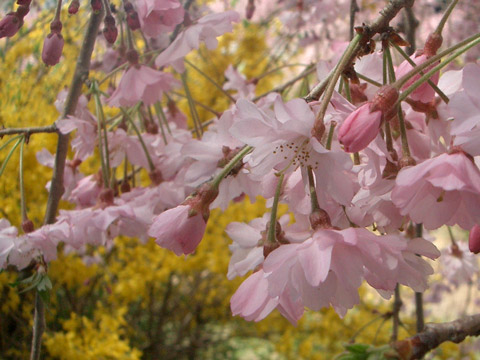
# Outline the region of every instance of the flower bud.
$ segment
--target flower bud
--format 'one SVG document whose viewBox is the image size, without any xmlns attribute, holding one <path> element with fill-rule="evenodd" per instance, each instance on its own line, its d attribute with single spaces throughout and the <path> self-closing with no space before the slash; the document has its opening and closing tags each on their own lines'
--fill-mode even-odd
<svg viewBox="0 0 480 360">
<path fill-rule="evenodd" d="M 345 151 L 353 153 L 364 149 L 374 140 L 378 133 L 380 127 L 382 115 L 382 111 L 370 111 L 371 107 L 369 103 L 366 103 L 353 112 L 347 117 L 339 128 L 338 137 L 339 141 L 344 145 Z"/>
<path fill-rule="evenodd" d="M 114 17 L 111 15 L 107 15 L 104 20 L 105 27 L 103 29 L 103 34 L 105 38 L 109 44 L 114 44 L 117 38 L 118 34 L 118 29 L 117 29 Z"/>
<path fill-rule="evenodd" d="M 29 7 L 31 3 L 31 0 L 17 0 L 16 3 L 20 6 L 22 6 Z"/>
<path fill-rule="evenodd" d="M 64 41 L 63 37 L 60 33 L 56 33 L 52 32 L 45 38 L 43 46 L 42 55 L 42 59 L 45 64 L 51 66 L 56 65 L 59 61 L 62 54 L 63 47 L 64 45 Z"/>
<path fill-rule="evenodd" d="M 399 91 L 394 87 L 390 85 L 383 85 L 377 92 L 374 96 L 371 102 L 370 107 L 370 111 L 373 112 L 378 110 L 382 112 L 382 113 L 386 113 L 391 110 L 393 106 L 396 102 L 399 96 Z"/>
<path fill-rule="evenodd" d="M 437 52 L 438 50 L 441 46 L 443 42 L 443 38 L 441 34 L 439 34 L 433 33 L 428 36 L 422 53 L 428 57 L 434 56 Z"/>
<path fill-rule="evenodd" d="M 21 225 L 22 229 L 26 235 L 27 234 L 30 233 L 34 231 L 34 226 L 33 222 L 29 219 L 27 217 L 27 219 L 23 221 Z"/>
<path fill-rule="evenodd" d="M 80 5 L 79 0 L 72 0 L 68 8 L 68 13 L 71 15 L 73 15 L 77 13 L 79 9 Z"/>
<path fill-rule="evenodd" d="M 469 249 L 471 252 L 476 254 L 480 252 L 480 225 L 477 224 L 477 225 L 472 226 L 474 227 L 470 230 L 469 239 Z"/>
<path fill-rule="evenodd" d="M 164 181 L 161 171 L 157 169 L 155 169 L 149 173 L 149 177 L 153 184 L 158 185 Z"/>
<path fill-rule="evenodd" d="M 6 37 L 10 37 L 16 34 L 21 26 L 23 24 L 22 23 L 16 13 L 9 13 L 1 20 L 0 21 L 0 38 Z"/>
<path fill-rule="evenodd" d="M 99 12 L 102 8 L 102 1 L 100 0 L 91 0 L 91 6 L 93 11 L 95 12 Z"/>
<path fill-rule="evenodd" d="M 252 18 L 255 10 L 255 5 L 254 0 L 249 0 L 246 9 L 246 17 L 249 21 Z"/>
<path fill-rule="evenodd" d="M 131 30 L 136 30 L 140 28 L 140 23 L 139 19 L 138 14 L 136 11 L 132 10 L 132 11 L 127 12 L 126 20 L 128 25 Z"/>
<path fill-rule="evenodd" d="M 22 23 L 23 18 L 29 13 L 30 9 L 29 7 L 24 5 L 21 5 L 17 8 L 16 13 L 17 17 L 21 20 L 20 23 Z"/>
</svg>

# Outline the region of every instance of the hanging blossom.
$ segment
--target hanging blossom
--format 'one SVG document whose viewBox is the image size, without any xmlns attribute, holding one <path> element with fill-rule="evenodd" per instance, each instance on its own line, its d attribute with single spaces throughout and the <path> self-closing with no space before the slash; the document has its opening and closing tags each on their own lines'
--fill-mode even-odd
<svg viewBox="0 0 480 360">
<path fill-rule="evenodd" d="M 181 33 L 177 37 L 155 60 L 156 66 L 160 67 L 168 65 L 172 65 L 176 71 L 181 72 L 185 70 L 183 58 L 194 49 L 198 49 L 200 45 L 200 41 L 204 42 L 209 50 L 215 49 L 218 44 L 217 37 L 233 30 L 232 23 L 240 20 L 239 14 L 234 11 L 227 11 L 227 12 L 216 14 L 210 14 L 201 18 Z"/>
<path fill-rule="evenodd" d="M 148 37 L 156 37 L 166 32 L 174 30 L 175 26 L 181 23 L 184 19 L 185 11 L 181 3 L 177 0 L 136 0 L 136 6 L 142 30 Z"/>
<path fill-rule="evenodd" d="M 161 100 L 164 92 L 167 92 L 180 83 L 175 79 L 172 74 L 155 70 L 145 65 L 139 65 L 137 64 L 129 67 L 122 77 L 116 89 L 106 102 L 110 107 L 127 107 L 136 105 L 140 100 L 146 105 L 151 105 Z"/>
<path fill-rule="evenodd" d="M 243 159 L 250 166 L 251 179 L 263 179 L 272 169 L 288 174 L 299 168 L 303 171 L 310 166 L 316 175 L 317 186 L 321 192 L 327 193 L 339 204 L 348 205 L 354 194 L 354 185 L 351 171 L 352 165 L 350 157 L 342 151 L 328 151 L 317 138 L 322 138 L 323 134 L 312 135 L 312 129 L 315 122 L 315 114 L 308 104 L 302 99 L 294 99 L 284 103 L 278 95 L 273 102 L 273 112 L 266 104 L 261 108 L 247 100 L 241 99 L 236 103 L 235 121 L 230 131 L 233 136 L 247 144 L 255 147 L 253 151 Z M 335 115 L 346 117 L 347 113 L 343 112 Z M 255 129 L 254 134 L 250 129 Z"/>
<path fill-rule="evenodd" d="M 240 315 L 249 320 L 259 321 L 267 316 L 275 307 L 290 321 L 295 324 L 303 314 L 304 307 L 316 310 L 332 305 L 340 316 L 344 316 L 348 310 L 360 302 L 358 290 L 364 279 L 383 296 L 387 298 L 392 294 L 397 282 L 411 287 L 416 291 L 423 292 L 427 286 L 426 277 L 434 272 L 431 266 L 417 254 L 433 259 L 441 255 L 434 245 L 421 238 L 407 240 L 397 235 L 378 236 L 365 229 L 351 228 L 343 230 L 323 229 L 316 229 L 304 243 L 281 245 L 267 256 L 261 269 L 250 276 L 239 288 L 231 300 L 231 308 L 234 315 Z"/>
<path fill-rule="evenodd" d="M 475 224 L 480 223 L 480 171 L 470 158 L 461 151 L 454 151 L 450 153 L 446 153 L 425 161 L 415 166 L 403 168 L 399 173 L 396 179 L 395 187 L 392 192 L 392 202 L 399 208 L 402 215 L 408 215 L 411 220 L 416 223 L 423 223 L 426 229 L 436 229 L 443 225 L 448 225 L 452 226 L 456 224 L 465 229 L 470 230 Z"/>
</svg>

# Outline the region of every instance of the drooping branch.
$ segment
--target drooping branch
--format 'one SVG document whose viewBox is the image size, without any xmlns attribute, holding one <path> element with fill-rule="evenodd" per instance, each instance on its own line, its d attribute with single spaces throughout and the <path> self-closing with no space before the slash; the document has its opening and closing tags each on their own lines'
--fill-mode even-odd
<svg viewBox="0 0 480 360">
<path fill-rule="evenodd" d="M 392 347 L 398 354 L 400 359 L 405 360 L 421 359 L 425 354 L 434 349 L 444 342 L 449 341 L 456 343 L 461 343 L 468 336 L 480 336 L 480 314 L 465 317 L 451 322 L 443 323 L 432 323 L 426 324 L 424 330 L 412 337 L 392 343 Z"/>
</svg>

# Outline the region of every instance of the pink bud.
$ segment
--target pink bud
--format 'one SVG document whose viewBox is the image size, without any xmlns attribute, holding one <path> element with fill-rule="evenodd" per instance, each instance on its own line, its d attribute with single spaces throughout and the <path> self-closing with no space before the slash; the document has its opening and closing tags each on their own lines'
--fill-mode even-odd
<svg viewBox="0 0 480 360">
<path fill-rule="evenodd" d="M 135 11 L 131 11 L 127 13 L 127 23 L 131 30 L 136 30 L 140 28 L 140 23 L 138 15 L 139 14 Z"/>
<path fill-rule="evenodd" d="M 108 43 L 113 44 L 114 44 L 116 40 L 118 35 L 118 31 L 115 22 L 115 20 L 112 15 L 107 15 L 105 18 L 104 22 L 105 26 L 103 29 L 103 34 Z"/>
<path fill-rule="evenodd" d="M 80 7 L 79 0 L 72 0 L 68 8 L 68 13 L 71 15 L 73 15 L 77 13 Z"/>
<path fill-rule="evenodd" d="M 16 34 L 19 29 L 21 26 L 21 22 L 17 15 L 14 13 L 8 13 L 0 22 L 0 38 L 6 37 L 10 37 Z"/>
<path fill-rule="evenodd" d="M 255 10 L 256 7 L 255 6 L 254 0 L 249 0 L 246 9 L 246 18 L 249 20 L 253 17 Z"/>
<path fill-rule="evenodd" d="M 91 6 L 93 11 L 95 12 L 99 12 L 102 8 L 102 1 L 100 0 L 91 0 Z"/>
<path fill-rule="evenodd" d="M 64 44 L 64 40 L 62 35 L 58 33 L 51 33 L 45 38 L 42 53 L 42 59 L 45 64 L 51 66 L 55 65 L 59 62 L 62 52 Z"/>
<path fill-rule="evenodd" d="M 476 254 L 480 252 L 480 225 L 477 224 L 477 225 L 472 226 L 474 227 L 470 230 L 469 239 L 469 249 L 471 252 Z"/>
<path fill-rule="evenodd" d="M 376 111 L 370 112 L 370 104 L 366 103 L 350 114 L 341 125 L 338 134 L 339 141 L 344 145 L 345 151 L 353 153 L 361 150 L 368 146 L 378 133 L 381 122 L 382 112 L 380 111 Z"/>
</svg>

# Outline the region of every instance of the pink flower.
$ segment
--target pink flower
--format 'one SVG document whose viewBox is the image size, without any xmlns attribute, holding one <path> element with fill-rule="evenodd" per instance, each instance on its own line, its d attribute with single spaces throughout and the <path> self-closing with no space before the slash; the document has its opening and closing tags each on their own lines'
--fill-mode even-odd
<svg viewBox="0 0 480 360">
<path fill-rule="evenodd" d="M 206 221 L 200 213 L 193 214 L 192 208 L 188 205 L 180 205 L 176 207 L 165 211 L 155 218 L 147 234 L 156 238 L 156 243 L 162 247 L 166 248 L 173 251 L 178 256 L 183 254 L 187 255 L 193 253 L 196 248 L 202 239 L 206 228 Z"/>
<path fill-rule="evenodd" d="M 442 250 L 442 255 L 440 258 L 441 266 L 441 271 L 444 277 L 453 285 L 457 287 L 463 284 L 471 283 L 473 279 L 478 272 L 478 257 L 469 251 L 465 242 L 459 241 L 454 245 Z"/>
<path fill-rule="evenodd" d="M 42 59 L 45 64 L 51 66 L 56 65 L 60 60 L 64 44 L 64 40 L 61 34 L 56 32 L 52 32 L 45 38 L 43 46 L 42 55 Z"/>
<path fill-rule="evenodd" d="M 465 229 L 471 229 L 475 224 L 480 223 L 480 171 L 470 159 L 462 152 L 450 154 L 443 154 L 412 167 L 403 168 L 399 173 L 396 179 L 396 184 L 391 196 L 394 204 L 399 208 L 402 215 L 408 215 L 413 222 L 423 223 L 426 229 L 435 229 L 443 225 L 458 225 Z"/>
<path fill-rule="evenodd" d="M 345 120 L 339 128 L 338 137 L 339 141 L 344 145 L 345 151 L 353 153 L 364 149 L 374 140 L 378 133 L 380 127 L 382 115 L 381 111 L 375 111 L 371 112 L 370 107 L 370 103 L 366 103 L 350 114 Z"/>
<path fill-rule="evenodd" d="M 181 23 L 184 18 L 184 10 L 181 4 L 178 0 L 137 0 L 137 9 L 142 29 L 147 36 L 152 37 L 156 37 L 165 32 L 172 31 L 176 25 Z"/>
<path fill-rule="evenodd" d="M 12 226 L 8 220 L 4 219 L 0 219 L 0 269 L 6 268 L 7 264 L 8 256 L 10 252 L 14 247 L 14 241 L 17 235 L 18 231 L 16 227 Z"/>
<path fill-rule="evenodd" d="M 216 38 L 224 33 L 232 31 L 232 22 L 237 22 L 240 18 L 238 13 L 234 11 L 228 11 L 223 13 L 211 14 L 201 18 L 193 25 L 189 27 L 179 35 L 171 45 L 156 58 L 155 64 L 159 67 L 170 64 L 179 72 L 184 72 L 184 68 L 183 59 L 188 53 L 194 49 L 198 49 L 200 45 L 200 41 L 204 41 L 208 49 L 212 50 L 216 47 L 218 43 Z"/>
<path fill-rule="evenodd" d="M 117 88 L 107 101 L 107 104 L 112 107 L 128 107 L 137 104 L 140 100 L 146 105 L 151 105 L 161 100 L 164 92 L 168 91 L 179 82 L 174 78 L 172 74 L 158 71 L 144 65 L 130 66 L 127 71 L 123 75 Z"/>
<path fill-rule="evenodd" d="M 410 94 L 410 98 L 415 101 L 420 101 L 425 103 L 429 103 L 435 97 L 435 92 L 433 88 L 426 82 L 425 82 Z M 398 67 L 395 72 L 397 80 L 398 79 L 405 75 L 414 68 L 407 60 L 404 60 Z M 411 60 L 418 66 L 425 62 L 428 58 L 426 54 L 418 55 L 417 54 L 412 56 Z M 416 75 L 409 79 L 402 88 L 402 91 L 406 89 L 421 77 L 420 73 Z M 435 73 L 430 79 L 434 84 L 437 84 L 439 79 L 439 73 Z M 423 71 L 423 74 L 427 72 L 437 64 L 433 64 L 428 68 Z"/>
</svg>

